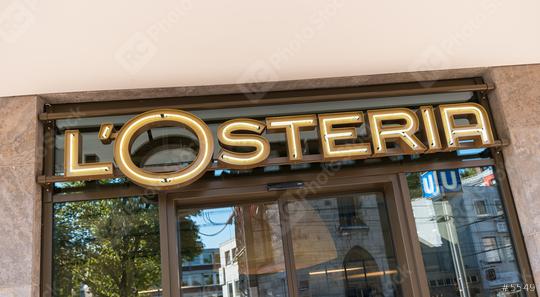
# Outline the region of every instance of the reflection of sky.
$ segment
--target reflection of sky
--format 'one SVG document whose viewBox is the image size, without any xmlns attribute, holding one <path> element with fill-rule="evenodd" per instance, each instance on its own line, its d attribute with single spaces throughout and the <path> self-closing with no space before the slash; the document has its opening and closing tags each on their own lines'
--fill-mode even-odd
<svg viewBox="0 0 540 297">
<path fill-rule="evenodd" d="M 470 149 L 458 150 L 457 153 L 458 156 L 475 155 L 482 153 L 482 152 L 487 149 L 484 148 L 481 148 L 477 149 Z"/>
<path fill-rule="evenodd" d="M 199 236 L 204 245 L 204 248 L 219 248 L 220 244 L 235 237 L 234 225 L 230 224 L 226 225 L 225 224 L 233 213 L 233 207 L 228 207 L 224 208 L 204 209 L 196 216 L 192 216 L 190 217 L 199 228 Z"/>
</svg>

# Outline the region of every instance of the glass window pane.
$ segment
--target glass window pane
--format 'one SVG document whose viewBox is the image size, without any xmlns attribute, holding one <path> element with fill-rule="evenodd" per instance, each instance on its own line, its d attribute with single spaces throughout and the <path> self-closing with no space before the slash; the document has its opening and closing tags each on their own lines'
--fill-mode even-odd
<svg viewBox="0 0 540 297">
<path fill-rule="evenodd" d="M 461 169 L 412 173 L 407 176 L 418 237 L 420 242 L 431 295 L 444 297 L 457 296 L 525 296 L 520 293 L 511 294 L 504 286 L 511 287 L 512 284 L 522 284 L 522 278 L 514 257 L 514 250 L 507 224 L 507 219 L 502 203 L 493 166 Z M 449 278 L 453 282 L 446 282 Z"/>
<path fill-rule="evenodd" d="M 383 193 L 356 193 L 352 194 L 335 195 L 314 199 L 298 200 L 287 203 L 287 208 L 293 244 L 293 249 L 300 296 L 400 296 L 398 268 L 391 233 L 385 198 Z"/>
<path fill-rule="evenodd" d="M 485 253 L 486 262 L 489 263 L 493 263 L 500 262 L 499 250 L 497 245 L 496 238 L 494 237 L 486 237 L 482 239 L 483 246 Z"/>
<path fill-rule="evenodd" d="M 287 289 L 280 221 L 277 202 L 269 203 L 241 204 L 229 207 L 193 209 L 179 209 L 177 213 L 179 230 L 179 247 L 181 260 L 182 296 L 222 296 L 226 297 L 249 296 L 287 296 Z M 213 254 L 213 263 L 200 263 L 195 261 L 199 256 Z M 191 281 L 202 275 L 215 275 L 211 282 L 197 282 Z"/>
<path fill-rule="evenodd" d="M 161 294 L 161 275 L 159 223 L 157 200 L 153 197 L 133 197 L 115 199 L 59 203 L 54 204 L 53 267 L 53 296 L 65 297 L 96 296 L 140 296 L 149 297 Z"/>
<path fill-rule="evenodd" d="M 474 205 L 476 213 L 479 216 L 489 215 L 487 211 L 486 202 L 483 200 L 476 200 L 478 201 L 474 201 Z"/>
</svg>

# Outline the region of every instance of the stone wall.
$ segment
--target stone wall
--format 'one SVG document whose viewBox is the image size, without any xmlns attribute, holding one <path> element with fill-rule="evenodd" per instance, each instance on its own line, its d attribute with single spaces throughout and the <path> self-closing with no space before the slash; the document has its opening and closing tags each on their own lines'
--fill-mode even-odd
<svg viewBox="0 0 540 297">
<path fill-rule="evenodd" d="M 40 267 L 41 199 L 41 188 L 36 183 L 36 176 L 41 173 L 41 152 L 42 142 L 40 125 L 37 120 L 37 114 L 41 107 L 40 100 L 34 96 L 12 98 L 0 98 L 0 297 L 16 297 L 39 296 Z"/>
<path fill-rule="evenodd" d="M 497 88 L 490 93 L 489 99 L 499 136 L 510 141 L 510 145 L 502 149 L 508 176 L 530 260 L 536 284 L 540 286 L 540 64 L 532 65 L 501 67 L 490 68 L 485 75 L 486 81 L 494 83 Z"/>
</svg>

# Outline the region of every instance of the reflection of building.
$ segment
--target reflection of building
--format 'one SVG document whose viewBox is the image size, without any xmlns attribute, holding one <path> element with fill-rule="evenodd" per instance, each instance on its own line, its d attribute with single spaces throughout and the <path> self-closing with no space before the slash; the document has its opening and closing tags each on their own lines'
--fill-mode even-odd
<svg viewBox="0 0 540 297">
<path fill-rule="evenodd" d="M 286 283 L 285 268 L 278 207 L 276 203 L 263 203 L 246 206 L 235 207 L 235 241 L 226 245 L 230 248 L 230 255 L 236 260 L 232 260 L 234 269 L 238 271 L 238 280 L 232 285 L 233 296 L 266 296 L 285 297 L 287 292 Z M 228 291 L 232 288 L 228 287 Z"/>
<path fill-rule="evenodd" d="M 296 208 L 307 214 L 299 218 L 298 226 L 292 225 L 292 233 L 300 296 L 380 296 L 394 296 L 394 278 L 397 273 L 386 209 L 382 195 L 378 193 L 361 194 L 334 198 L 307 200 Z"/>
<path fill-rule="evenodd" d="M 222 286 L 223 297 L 232 297 L 243 296 L 239 294 L 240 287 L 239 280 L 239 272 L 236 249 L 236 242 L 235 238 L 225 242 L 220 245 L 219 250 L 221 264 L 221 268 L 219 272 L 219 281 Z"/>
<path fill-rule="evenodd" d="M 324 199 L 309 199 L 291 203 L 291 213 L 295 214 L 289 218 L 294 256 L 300 296 L 375 296 L 380 293 L 386 296 L 394 296 L 394 278 L 397 272 L 386 208 L 382 194 L 376 193 L 349 195 Z M 238 207 L 234 207 L 234 238 L 221 244 L 219 249 L 221 265 L 219 277 L 224 297 L 253 296 L 287 296 L 287 290 L 281 228 L 277 204 L 269 203 Z"/>
<path fill-rule="evenodd" d="M 471 177 L 462 179 L 462 189 L 458 192 L 445 194 L 445 199 L 438 198 L 430 199 L 421 198 L 413 200 L 413 207 L 431 293 L 443 296 L 454 296 L 458 286 L 460 272 L 465 275 L 462 287 L 468 287 L 473 296 L 479 293 L 485 294 L 507 284 L 518 283 L 519 281 L 510 234 L 507 227 L 502 206 L 497 187 L 490 186 L 493 182 L 493 171 L 485 170 Z"/>
<path fill-rule="evenodd" d="M 220 258 L 218 249 L 205 249 L 191 261 L 182 263 L 182 288 L 183 296 L 193 297 L 198 296 L 219 297 L 223 296 L 221 286 L 219 280 Z"/>
</svg>

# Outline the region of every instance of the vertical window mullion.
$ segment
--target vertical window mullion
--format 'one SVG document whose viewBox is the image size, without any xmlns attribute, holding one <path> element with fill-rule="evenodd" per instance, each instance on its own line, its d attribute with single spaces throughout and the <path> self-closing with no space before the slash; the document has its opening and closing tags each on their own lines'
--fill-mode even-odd
<svg viewBox="0 0 540 297">
<path fill-rule="evenodd" d="M 170 297 L 172 296 L 171 292 L 172 290 L 170 278 L 170 266 L 171 264 L 170 259 L 168 242 L 169 240 L 168 235 L 167 214 L 167 210 L 166 195 L 159 195 L 159 212 L 160 246 L 161 259 L 162 271 L 162 279 L 163 297 Z"/>
<path fill-rule="evenodd" d="M 411 273 L 410 277 L 414 278 L 413 282 L 418 285 L 416 295 L 424 297 L 430 296 L 428 286 L 428 280 L 424 266 L 425 267 L 420 244 L 418 240 L 416 240 L 417 236 L 417 232 L 412 205 L 409 202 L 411 198 L 405 173 L 400 173 L 398 176 L 399 188 L 394 195 L 395 202 L 398 207 L 397 209 L 406 220 L 407 224 L 402 227 L 406 231 L 402 231 L 406 234 L 405 240 L 405 244 L 409 246 L 411 253 L 411 260 L 406 262 Z"/>
<path fill-rule="evenodd" d="M 287 285 L 288 289 L 289 297 L 294 297 L 298 296 L 298 285 L 295 266 L 293 246 L 291 232 L 292 229 L 289 223 L 289 213 L 285 210 L 286 206 L 286 198 L 279 198 L 278 201 L 280 222 L 284 255 L 285 265 L 285 270 L 287 278 Z"/>
<path fill-rule="evenodd" d="M 181 264 L 180 260 L 182 256 L 180 253 L 178 233 L 177 228 L 176 205 L 173 199 L 170 198 L 165 194 L 159 196 L 164 200 L 163 204 L 165 207 L 164 213 L 165 211 L 166 216 L 162 222 L 166 225 L 167 239 L 165 243 L 168 249 L 168 263 L 166 264 L 169 272 L 169 279 L 170 297 L 181 297 L 181 287 L 182 283 L 181 276 Z"/>
</svg>

